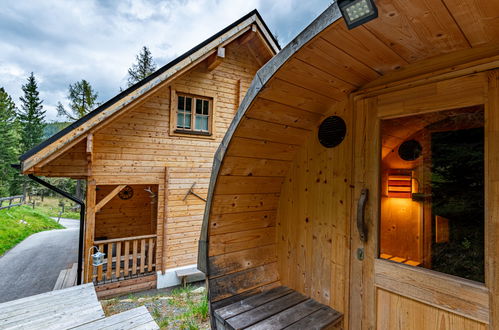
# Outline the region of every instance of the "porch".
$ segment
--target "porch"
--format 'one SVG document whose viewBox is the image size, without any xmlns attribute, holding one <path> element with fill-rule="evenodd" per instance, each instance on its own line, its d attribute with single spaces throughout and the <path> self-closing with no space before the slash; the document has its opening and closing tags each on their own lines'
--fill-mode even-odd
<svg viewBox="0 0 499 330">
<path fill-rule="evenodd" d="M 136 286 L 141 282 L 147 283 L 146 289 L 151 286 L 151 277 L 155 278 L 158 256 L 161 251 L 158 250 L 157 222 L 158 216 L 158 185 L 121 184 L 117 185 L 96 185 L 90 182 L 87 186 L 87 221 L 85 235 L 85 246 L 86 260 L 85 281 L 94 283 L 98 292 L 110 290 L 114 290 L 118 287 Z M 97 265 L 92 262 L 92 254 L 98 251 L 104 253 L 104 260 Z"/>
</svg>

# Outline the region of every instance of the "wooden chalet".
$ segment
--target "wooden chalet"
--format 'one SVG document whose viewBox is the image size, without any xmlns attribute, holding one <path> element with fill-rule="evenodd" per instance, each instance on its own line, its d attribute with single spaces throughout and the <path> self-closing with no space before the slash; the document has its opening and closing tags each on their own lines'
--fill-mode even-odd
<svg viewBox="0 0 499 330">
<path fill-rule="evenodd" d="M 50 177 L 65 177 L 86 180 L 86 211 L 84 229 L 84 282 L 95 282 L 98 293 L 108 289 L 112 294 L 126 287 L 125 290 L 170 286 L 178 283 L 174 270 L 196 265 L 197 246 L 214 154 L 257 70 L 278 52 L 279 46 L 256 9 L 161 68 L 147 78 L 132 86 L 21 157 L 22 173 Z M 103 266 L 92 267 L 90 255 L 97 251 L 94 247 L 106 254 Z"/>
<path fill-rule="evenodd" d="M 378 17 L 349 31 L 335 2 L 257 73 L 215 157 L 200 241 L 198 264 L 207 276 L 213 329 L 314 329 L 332 327 L 355 330 L 364 329 L 499 329 L 499 85 L 499 1 L 481 0 L 376 0 Z"/>
</svg>

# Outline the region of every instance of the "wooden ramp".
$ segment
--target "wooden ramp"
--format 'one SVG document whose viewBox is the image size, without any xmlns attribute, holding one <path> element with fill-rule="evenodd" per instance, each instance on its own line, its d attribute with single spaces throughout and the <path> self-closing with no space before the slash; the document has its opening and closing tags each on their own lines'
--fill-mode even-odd
<svg viewBox="0 0 499 330">
<path fill-rule="evenodd" d="M 281 286 L 276 288 L 256 294 L 250 296 L 244 295 L 244 298 L 238 299 L 234 297 L 228 298 L 227 302 L 221 301 L 213 304 L 215 319 L 217 330 L 228 329 L 276 330 L 281 329 L 341 329 L 342 314 L 327 306 L 320 303 L 284 286 Z"/>
<path fill-rule="evenodd" d="M 103 328 L 110 329 L 159 329 L 147 311 L 139 308 L 105 318 L 105 314 L 97 297 L 93 284 L 85 284 L 28 297 L 0 304 L 0 329 L 71 329 L 79 327 L 97 329 Z"/>
<path fill-rule="evenodd" d="M 77 281 L 77 263 L 74 263 L 70 269 L 65 269 L 61 271 L 59 275 L 53 290 L 58 290 L 71 287 L 76 285 Z"/>
</svg>

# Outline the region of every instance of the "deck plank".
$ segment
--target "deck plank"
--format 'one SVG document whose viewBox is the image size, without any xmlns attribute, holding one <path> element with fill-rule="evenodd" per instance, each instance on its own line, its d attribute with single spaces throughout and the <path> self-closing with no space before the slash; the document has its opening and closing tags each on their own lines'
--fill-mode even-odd
<svg viewBox="0 0 499 330">
<path fill-rule="evenodd" d="M 154 321 L 152 317 L 145 306 L 140 307 L 136 308 L 98 320 L 85 324 L 79 326 L 74 328 L 80 330 L 107 329 L 123 329 L 123 330 L 140 328 L 141 329 L 159 329 L 158 325 Z"/>
<path fill-rule="evenodd" d="M 315 330 L 319 330 L 334 325 L 341 320 L 342 314 L 326 306 L 324 306 L 317 311 L 300 320 L 285 328 L 287 330 L 300 330 L 304 329 Z"/>
<path fill-rule="evenodd" d="M 284 286 L 280 286 L 267 291 L 262 292 L 231 304 L 215 310 L 215 316 L 224 320 L 250 310 L 261 305 L 288 294 L 294 291 Z"/>
<path fill-rule="evenodd" d="M 245 329 L 257 330 L 278 329 L 282 329 L 302 319 L 319 310 L 323 305 L 312 299 L 307 300 L 266 319 L 259 322 Z"/>
<path fill-rule="evenodd" d="M 232 329 L 244 329 L 274 315 L 299 303 L 306 300 L 307 297 L 293 290 L 291 293 L 271 301 L 245 312 L 230 318 L 225 321 Z"/>
</svg>

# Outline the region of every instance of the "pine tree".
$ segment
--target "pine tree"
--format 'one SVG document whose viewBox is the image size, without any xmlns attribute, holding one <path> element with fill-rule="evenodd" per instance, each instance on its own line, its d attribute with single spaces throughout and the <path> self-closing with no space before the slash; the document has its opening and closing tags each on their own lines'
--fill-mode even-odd
<svg viewBox="0 0 499 330">
<path fill-rule="evenodd" d="M 98 95 L 98 93 L 94 91 L 92 87 L 89 82 L 84 79 L 79 81 L 72 85 L 69 85 L 68 94 L 67 98 L 70 102 L 69 106 L 71 111 L 66 110 L 60 101 L 57 106 L 58 115 L 63 116 L 67 118 L 72 121 L 74 121 L 84 116 L 95 108 L 99 104 L 96 102 Z"/>
<path fill-rule="evenodd" d="M 137 62 L 131 66 L 128 70 L 128 85 L 129 87 L 145 78 L 151 74 L 156 70 L 156 64 L 155 64 L 150 51 L 146 46 L 143 46 L 142 50 L 136 57 Z"/>
<path fill-rule="evenodd" d="M 31 73 L 26 84 L 21 87 L 25 95 L 19 98 L 22 104 L 18 114 L 21 132 L 21 142 L 20 140 L 21 152 L 23 153 L 32 148 L 41 142 L 43 138 L 43 132 L 45 124 L 44 122 L 45 118 L 45 112 L 43 109 L 42 101 L 39 97 L 38 87 L 33 73 Z"/>
<path fill-rule="evenodd" d="M 20 97 L 21 107 L 18 112 L 18 117 L 20 133 L 20 153 L 23 153 L 37 145 L 43 140 L 44 129 L 45 111 L 43 110 L 42 101 L 39 96 L 38 87 L 33 72 L 28 77 L 26 85 L 21 86 L 25 96 Z M 26 195 L 28 191 L 28 187 L 34 187 L 31 181 L 25 177 L 21 179 L 22 183 L 23 194 Z"/>
<path fill-rule="evenodd" d="M 17 175 L 16 171 L 10 165 L 16 163 L 16 156 L 18 152 L 18 138 L 16 120 L 15 105 L 11 97 L 7 94 L 3 88 L 0 88 L 0 141 L 2 141 L 2 146 L 0 149 L 0 197 L 10 195 L 18 192 L 13 190 L 14 186 L 13 183 Z"/>
</svg>

